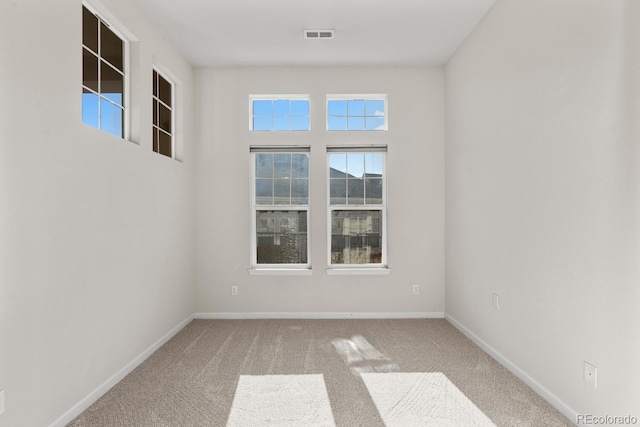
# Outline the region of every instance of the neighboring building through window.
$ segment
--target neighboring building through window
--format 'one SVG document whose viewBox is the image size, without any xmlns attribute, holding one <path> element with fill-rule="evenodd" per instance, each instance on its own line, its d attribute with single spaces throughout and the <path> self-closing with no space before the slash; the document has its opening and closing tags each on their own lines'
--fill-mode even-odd
<svg viewBox="0 0 640 427">
<path fill-rule="evenodd" d="M 361 96 L 353 95 L 329 95 L 327 98 L 327 130 L 332 131 L 382 131 L 387 130 L 387 120 L 386 95 L 365 95 Z"/>
<path fill-rule="evenodd" d="M 83 67 L 82 100 L 82 119 L 84 123 L 115 135 L 121 138 L 125 138 L 125 43 L 121 37 L 114 32 L 110 26 L 99 18 L 85 6 L 83 6 L 83 39 L 82 43 Z"/>
<path fill-rule="evenodd" d="M 365 267 L 386 267 L 386 197 L 385 192 L 386 178 L 385 173 L 386 147 L 350 148 L 328 147 L 329 163 L 329 212 L 330 246 L 329 261 L 330 267 L 352 266 Z"/>
<path fill-rule="evenodd" d="M 153 151 L 169 157 L 174 157 L 174 134 L 173 103 L 174 93 L 173 89 L 174 85 L 154 68 L 153 73 L 153 104 Z"/>
<path fill-rule="evenodd" d="M 309 108 L 309 97 L 305 95 L 250 95 L 251 115 L 250 129 L 254 131 L 310 131 Z"/>
<path fill-rule="evenodd" d="M 252 147 L 253 191 L 252 199 L 253 209 L 252 268 L 284 267 L 291 268 L 310 268 L 308 230 L 309 208 L 309 148 L 266 148 Z"/>
</svg>

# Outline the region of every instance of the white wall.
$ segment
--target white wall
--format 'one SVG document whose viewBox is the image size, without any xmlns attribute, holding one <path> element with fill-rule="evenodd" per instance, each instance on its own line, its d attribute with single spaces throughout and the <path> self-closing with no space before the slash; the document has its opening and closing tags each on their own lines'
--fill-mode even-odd
<svg viewBox="0 0 640 427">
<path fill-rule="evenodd" d="M 638 44 L 639 2 L 620 0 L 547 0 L 523 1 L 499 0 L 446 66 L 446 312 L 540 384 L 569 410 L 581 413 L 640 416 L 640 278 L 639 269 L 640 252 L 638 115 Z M 598 367 L 598 389 L 593 389 L 581 380 L 584 360 Z M 501 296 L 502 310 L 494 310 L 490 304 L 493 291 Z"/>
<path fill-rule="evenodd" d="M 0 388 L 6 391 L 6 413 L 0 417 L 0 426 L 42 426 L 50 424 L 194 312 L 194 181 L 192 69 L 167 44 L 135 4 L 128 0 L 104 0 L 104 5 L 139 41 L 131 46 L 137 64 L 132 68 L 134 128 L 133 133 L 138 143 L 123 141 L 81 123 L 81 4 L 80 0 L 0 1 Z M 184 143 L 183 163 L 153 153 L 151 139 L 151 69 L 153 56 L 180 80 L 185 119 L 181 130 Z"/>
<path fill-rule="evenodd" d="M 196 70 L 198 145 L 197 181 L 197 311 L 207 313 L 281 313 L 300 312 L 323 313 L 407 313 L 444 311 L 443 209 L 444 205 L 444 121 L 443 68 L 424 68 L 255 67 L 204 69 Z M 388 262 L 392 272 L 387 276 L 327 276 L 327 230 L 326 145 L 358 143 L 388 144 Z M 312 276 L 250 276 L 248 272 L 250 256 L 250 164 L 249 145 L 289 144 L 310 145 L 311 198 L 310 225 Z M 327 132 L 325 122 L 325 96 L 338 93 L 388 93 L 389 132 Z M 249 132 L 249 94 L 293 94 L 311 94 L 311 132 Z M 420 296 L 413 295 L 410 288 L 415 284 L 422 286 Z M 231 285 L 239 285 L 239 295 L 232 298 L 230 290 Z"/>
</svg>

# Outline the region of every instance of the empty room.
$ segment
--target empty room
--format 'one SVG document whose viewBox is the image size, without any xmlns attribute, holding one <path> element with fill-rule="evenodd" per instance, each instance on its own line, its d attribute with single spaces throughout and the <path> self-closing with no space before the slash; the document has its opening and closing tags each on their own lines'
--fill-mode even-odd
<svg viewBox="0 0 640 427">
<path fill-rule="evenodd" d="M 640 418 L 640 1 L 634 0 L 238 0 L 1 0 L 0 5 L 0 427 L 173 426 L 529 426 L 635 425 Z"/>
</svg>

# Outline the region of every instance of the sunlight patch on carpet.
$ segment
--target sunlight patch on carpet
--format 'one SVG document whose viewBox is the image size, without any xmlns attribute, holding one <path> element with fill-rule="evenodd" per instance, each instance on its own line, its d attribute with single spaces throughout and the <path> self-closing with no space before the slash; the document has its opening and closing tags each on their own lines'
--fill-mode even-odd
<svg viewBox="0 0 640 427">
<path fill-rule="evenodd" d="M 495 426 L 488 417 L 471 402 L 442 372 L 432 373 L 362 373 L 362 378 L 384 422 L 387 427 L 424 426 L 452 427 L 467 426 Z"/>
<path fill-rule="evenodd" d="M 239 380 L 228 421 L 227 426 L 251 426 L 255 427 L 268 426 L 296 427 L 305 426 L 335 426 L 334 420 L 323 376 L 319 374 L 313 375 L 267 375 L 261 376 L 241 375 Z"/>
</svg>

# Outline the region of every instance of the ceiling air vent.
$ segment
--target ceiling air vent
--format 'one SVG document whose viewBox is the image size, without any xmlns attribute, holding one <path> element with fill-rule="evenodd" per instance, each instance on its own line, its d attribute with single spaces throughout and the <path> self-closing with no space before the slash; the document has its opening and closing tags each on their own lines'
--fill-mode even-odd
<svg viewBox="0 0 640 427">
<path fill-rule="evenodd" d="M 305 39 L 333 39 L 335 30 L 304 30 L 304 35 Z"/>
</svg>

